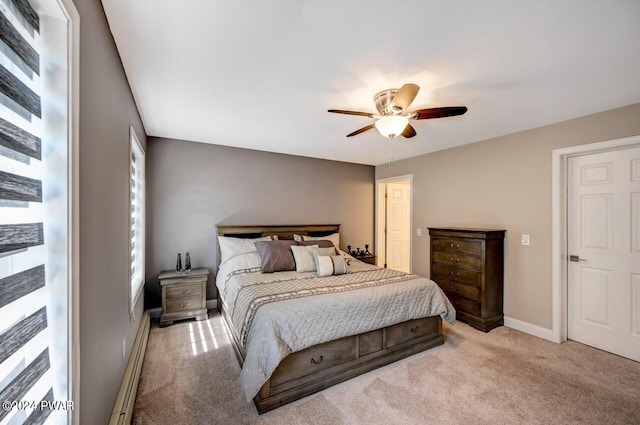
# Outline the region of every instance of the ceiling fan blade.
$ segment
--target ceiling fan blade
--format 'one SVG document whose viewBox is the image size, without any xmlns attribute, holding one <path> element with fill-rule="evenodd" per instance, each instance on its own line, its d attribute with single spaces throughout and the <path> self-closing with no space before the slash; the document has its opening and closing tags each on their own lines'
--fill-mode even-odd
<svg viewBox="0 0 640 425">
<path fill-rule="evenodd" d="M 370 118 L 374 118 L 374 114 L 365 112 L 351 111 L 343 110 L 331 109 L 327 112 L 334 113 L 345 114 L 350 115 L 365 116 Z"/>
<path fill-rule="evenodd" d="M 415 130 L 411 125 L 412 124 L 407 124 L 407 125 L 401 135 L 406 138 L 411 138 L 415 136 L 417 134 Z"/>
<path fill-rule="evenodd" d="M 359 134 L 369 130 L 375 127 L 375 125 L 373 124 L 369 124 L 371 125 L 366 126 L 355 131 L 347 135 L 346 137 L 351 137 Z"/>
<path fill-rule="evenodd" d="M 458 106 L 454 107 L 448 107 L 430 108 L 417 110 L 412 112 L 408 117 L 417 120 L 449 117 L 454 116 L 461 115 L 467 112 L 467 108 L 463 106 Z"/>
<path fill-rule="evenodd" d="M 391 109 L 395 112 L 401 112 L 407 109 L 413 101 L 417 95 L 419 90 L 419 86 L 415 84 L 404 84 L 400 90 L 395 94 L 391 103 Z"/>
</svg>

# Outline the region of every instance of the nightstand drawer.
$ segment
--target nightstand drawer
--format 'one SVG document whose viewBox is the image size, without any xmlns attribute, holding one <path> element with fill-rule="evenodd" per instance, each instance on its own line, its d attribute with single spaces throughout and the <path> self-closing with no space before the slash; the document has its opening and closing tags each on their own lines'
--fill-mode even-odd
<svg viewBox="0 0 640 425">
<path fill-rule="evenodd" d="M 433 262 L 439 263 L 471 270 L 480 271 L 482 270 L 483 261 L 482 257 L 450 252 L 434 251 L 433 256 Z"/>
<path fill-rule="evenodd" d="M 473 286 L 446 280 L 442 280 L 437 283 L 445 292 L 474 301 L 479 302 L 481 301 L 480 294 L 480 288 Z"/>
<path fill-rule="evenodd" d="M 173 313 L 177 312 L 203 308 L 205 307 L 203 304 L 203 297 L 200 295 L 197 296 L 185 297 L 171 300 L 167 299 L 166 304 L 166 313 Z"/>
<path fill-rule="evenodd" d="M 459 252 L 474 255 L 481 255 L 483 249 L 482 242 L 478 241 L 468 241 L 457 239 L 436 239 L 432 241 L 433 248 L 434 250 L 450 252 Z"/>
<path fill-rule="evenodd" d="M 467 283 L 471 285 L 480 286 L 481 282 L 481 274 L 477 272 L 462 269 L 455 267 L 447 266 L 435 263 L 432 266 L 432 271 L 433 275 L 431 278 L 437 282 L 441 280 L 447 280 Z"/>
<path fill-rule="evenodd" d="M 167 300 L 185 297 L 192 297 L 196 296 L 201 297 L 202 295 L 202 283 L 194 283 L 192 284 L 187 284 L 175 285 L 167 288 L 166 292 Z"/>
</svg>

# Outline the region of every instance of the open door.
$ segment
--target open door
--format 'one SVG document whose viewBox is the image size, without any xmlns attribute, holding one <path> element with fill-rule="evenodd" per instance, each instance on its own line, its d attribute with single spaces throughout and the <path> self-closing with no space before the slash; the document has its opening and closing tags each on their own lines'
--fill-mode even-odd
<svg viewBox="0 0 640 425">
<path fill-rule="evenodd" d="M 379 181 L 377 185 L 377 223 L 376 230 L 377 262 L 379 266 L 393 269 L 409 273 L 411 269 L 411 212 L 412 179 L 405 177 L 401 178 Z"/>
</svg>

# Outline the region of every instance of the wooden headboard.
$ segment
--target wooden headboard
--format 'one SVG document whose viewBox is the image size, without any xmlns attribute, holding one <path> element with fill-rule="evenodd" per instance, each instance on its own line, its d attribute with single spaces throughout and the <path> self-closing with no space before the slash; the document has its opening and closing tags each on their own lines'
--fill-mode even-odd
<svg viewBox="0 0 640 425">
<path fill-rule="evenodd" d="M 221 225 L 217 226 L 217 231 L 219 236 L 223 236 L 243 238 L 255 238 L 265 236 L 278 235 L 280 239 L 293 239 L 294 234 L 304 235 L 317 237 L 326 236 L 333 233 L 339 232 L 340 225 L 336 224 L 328 225 L 290 225 L 242 226 L 229 226 Z"/>
</svg>

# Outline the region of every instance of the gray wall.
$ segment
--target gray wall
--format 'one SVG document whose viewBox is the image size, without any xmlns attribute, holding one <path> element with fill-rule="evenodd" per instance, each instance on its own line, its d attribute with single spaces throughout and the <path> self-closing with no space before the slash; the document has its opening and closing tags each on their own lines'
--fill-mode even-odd
<svg viewBox="0 0 640 425">
<path fill-rule="evenodd" d="M 640 103 L 630 106 L 447 150 L 376 167 L 376 179 L 409 174 L 414 174 L 414 188 L 413 219 L 414 227 L 461 226 L 485 227 L 506 229 L 504 311 L 507 316 L 547 328 L 552 328 L 552 260 L 551 161 L 553 149 L 625 137 L 640 134 Z M 425 231 L 422 237 L 413 237 L 413 272 L 429 276 L 429 236 Z M 531 234 L 531 245 L 523 247 L 520 243 L 521 234 Z"/>
<path fill-rule="evenodd" d="M 148 141 L 147 164 L 148 191 L 147 196 L 147 248 L 146 252 L 147 294 L 147 308 L 160 306 L 160 289 L 156 278 L 161 270 L 174 268 L 177 252 L 190 252 L 193 267 L 208 267 L 214 273 L 217 265 L 216 224 L 244 225 L 291 224 L 341 224 L 341 244 L 363 247 L 366 242 L 373 246 L 374 167 L 368 166 L 190 142 L 150 137 Z M 215 279 L 211 276 L 208 284 L 207 299 L 215 298 Z"/>
<path fill-rule="evenodd" d="M 146 142 L 145 133 L 138 113 L 100 2 L 96 0 L 75 0 L 81 19 L 80 59 L 80 305 L 80 424 L 106 424 L 110 417 L 143 310 L 142 296 L 135 308 L 135 322 L 130 321 L 128 294 L 129 276 L 128 211 L 129 183 L 129 126 L 133 124 L 142 144 Z M 122 341 L 126 337 L 126 359 L 122 359 Z"/>
</svg>

